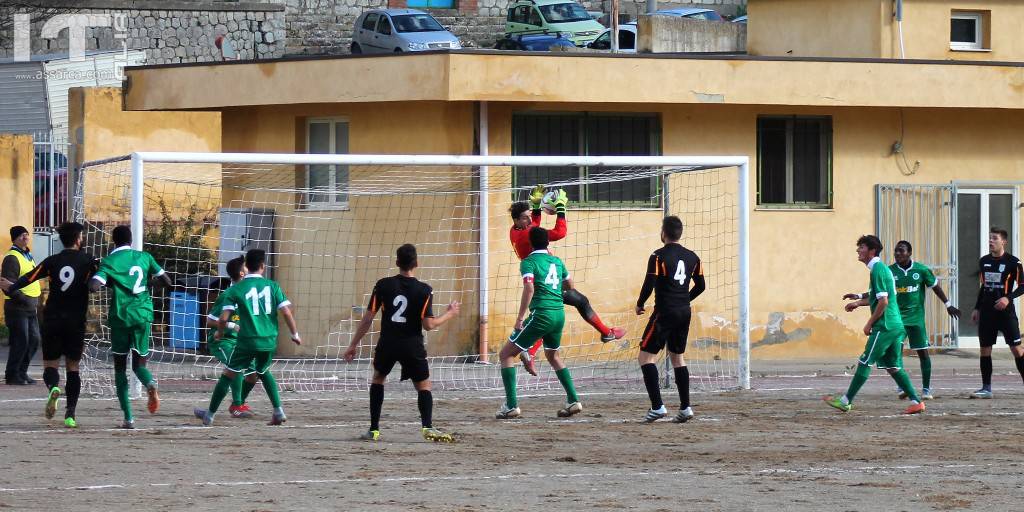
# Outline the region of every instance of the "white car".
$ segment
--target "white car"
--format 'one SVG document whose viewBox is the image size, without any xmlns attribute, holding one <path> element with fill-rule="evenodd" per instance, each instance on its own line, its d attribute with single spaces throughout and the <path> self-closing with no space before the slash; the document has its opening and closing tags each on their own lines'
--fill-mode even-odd
<svg viewBox="0 0 1024 512">
<path fill-rule="evenodd" d="M 356 19 L 352 38 L 351 53 L 356 54 L 412 52 L 434 50 L 460 49 L 461 45 L 457 37 L 448 31 L 429 14 L 415 9 L 374 9 L 363 13 Z"/>
<path fill-rule="evenodd" d="M 637 22 L 632 22 L 619 25 L 619 53 L 636 53 L 637 31 Z M 611 38 L 610 40 L 611 28 L 604 30 L 593 42 L 588 45 L 588 48 L 603 50 L 611 50 Z"/>
</svg>

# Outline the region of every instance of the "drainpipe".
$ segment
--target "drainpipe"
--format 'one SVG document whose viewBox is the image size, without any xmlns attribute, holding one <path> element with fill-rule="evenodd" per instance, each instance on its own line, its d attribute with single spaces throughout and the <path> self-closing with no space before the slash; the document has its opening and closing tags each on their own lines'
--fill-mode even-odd
<svg viewBox="0 0 1024 512">
<path fill-rule="evenodd" d="M 611 0 L 611 7 L 610 22 L 609 26 L 610 30 L 610 41 L 611 45 L 610 48 L 612 53 L 617 53 L 619 50 L 619 0 Z"/>
<path fill-rule="evenodd" d="M 903 0 L 894 0 L 895 3 L 894 16 L 897 22 L 899 43 L 900 47 L 900 59 L 905 59 L 905 52 L 903 32 L 902 28 L 903 12 Z"/>
</svg>

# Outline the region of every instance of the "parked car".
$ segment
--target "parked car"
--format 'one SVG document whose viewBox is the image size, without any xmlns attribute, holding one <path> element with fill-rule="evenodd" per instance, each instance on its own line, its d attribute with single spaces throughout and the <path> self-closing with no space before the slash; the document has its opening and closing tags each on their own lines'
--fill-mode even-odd
<svg viewBox="0 0 1024 512">
<path fill-rule="evenodd" d="M 355 19 L 351 48 L 353 54 L 414 52 L 419 51 L 453 49 L 462 48 L 458 38 L 448 31 L 429 14 L 415 9 L 376 9 L 365 12 Z"/>
<path fill-rule="evenodd" d="M 67 157 L 61 153 L 51 153 L 36 149 L 34 156 L 34 225 L 38 227 L 42 226 L 55 225 L 68 219 L 68 186 Z M 51 217 L 50 208 L 51 194 L 53 199 L 54 210 Z M 53 189 L 51 193 L 50 175 L 53 175 Z"/>
<path fill-rule="evenodd" d="M 547 31 L 552 33 L 561 32 L 571 34 L 571 39 L 576 46 L 584 46 L 593 41 L 605 27 L 593 19 L 591 15 L 579 4 L 570 0 L 515 0 L 508 9 L 505 33 L 509 35 L 527 32 Z"/>
<path fill-rule="evenodd" d="M 660 10 L 655 12 L 656 15 L 662 15 L 688 18 L 693 19 L 698 19 L 712 21 L 725 21 L 715 10 L 700 8 L 678 8 L 676 9 L 672 9 Z"/>
<path fill-rule="evenodd" d="M 515 34 L 509 34 L 496 42 L 495 49 L 502 50 L 535 51 L 549 51 L 554 47 L 567 47 L 574 48 L 575 46 L 569 33 L 559 33 L 539 32 L 535 33 L 525 32 Z"/>
<path fill-rule="evenodd" d="M 636 53 L 637 33 L 637 22 L 630 22 L 619 26 L 619 52 L 624 53 Z M 611 29 L 609 28 L 602 32 L 593 42 L 588 45 L 588 48 L 600 50 L 611 50 Z"/>
<path fill-rule="evenodd" d="M 747 15 L 743 15 L 733 19 L 732 22 L 735 23 L 747 23 L 747 19 L 748 19 Z"/>
</svg>

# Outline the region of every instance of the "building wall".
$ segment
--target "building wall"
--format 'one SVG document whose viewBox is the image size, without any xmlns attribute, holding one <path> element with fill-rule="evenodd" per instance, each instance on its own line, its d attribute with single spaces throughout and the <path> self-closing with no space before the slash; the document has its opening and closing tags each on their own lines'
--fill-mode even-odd
<svg viewBox="0 0 1024 512">
<path fill-rule="evenodd" d="M 34 159 L 33 140 L 31 135 L 0 134 L 0 189 L 5 190 L 5 199 L 0 208 L 0 240 L 6 247 L 10 246 L 10 238 L 7 234 L 7 229 L 16 225 L 24 226 L 31 231 L 33 227 L 34 200 L 33 193 L 33 171 Z M 0 308 L 0 319 L 2 319 L 2 308 Z"/>
<path fill-rule="evenodd" d="M 970 0 L 953 2 L 940 0 L 912 0 L 905 3 L 903 28 L 905 54 L 907 58 L 924 59 L 998 61 L 1024 61 L 1024 39 L 1020 20 L 1024 17 L 1024 4 L 1011 0 Z M 990 51 L 978 52 L 954 51 L 949 48 L 950 16 L 953 9 L 971 11 L 989 11 L 991 24 L 989 31 L 991 39 Z M 888 2 L 883 2 L 882 57 L 899 57 L 899 42 L 897 26 L 893 20 Z"/>
</svg>

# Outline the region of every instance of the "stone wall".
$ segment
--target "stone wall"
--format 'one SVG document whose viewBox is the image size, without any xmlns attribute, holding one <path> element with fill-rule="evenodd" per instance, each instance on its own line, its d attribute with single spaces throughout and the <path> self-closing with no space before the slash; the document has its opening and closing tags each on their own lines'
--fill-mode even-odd
<svg viewBox="0 0 1024 512">
<path fill-rule="evenodd" d="M 747 25 L 742 23 L 716 22 L 706 22 L 675 17 L 640 15 L 638 23 L 637 53 L 737 52 L 741 53 L 746 51 L 746 37 Z"/>
</svg>

